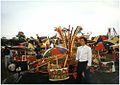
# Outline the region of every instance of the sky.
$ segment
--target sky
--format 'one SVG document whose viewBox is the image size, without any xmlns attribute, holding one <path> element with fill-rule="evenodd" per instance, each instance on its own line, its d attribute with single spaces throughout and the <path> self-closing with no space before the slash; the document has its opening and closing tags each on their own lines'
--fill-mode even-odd
<svg viewBox="0 0 120 85">
<path fill-rule="evenodd" d="M 11 0 L 13 1 L 2 0 L 1 3 L 1 37 L 4 37 L 2 36 L 9 38 L 15 37 L 18 33 L 19 31 L 23 31 L 26 36 L 29 37 L 31 36 L 36 37 L 36 34 L 39 34 L 39 36 L 52 36 L 56 34 L 55 30 L 54 32 L 54 27 L 58 27 L 59 26 L 68 28 L 69 25 L 75 29 L 77 26 L 81 26 L 83 29 L 82 31 L 83 33 L 92 32 L 91 36 L 106 35 L 108 31 L 108 28 L 113 28 L 113 26 L 116 30 L 118 34 L 119 32 L 119 21 L 120 17 L 119 6 L 119 0 L 38 0 L 40 1 L 34 0 Z"/>
</svg>

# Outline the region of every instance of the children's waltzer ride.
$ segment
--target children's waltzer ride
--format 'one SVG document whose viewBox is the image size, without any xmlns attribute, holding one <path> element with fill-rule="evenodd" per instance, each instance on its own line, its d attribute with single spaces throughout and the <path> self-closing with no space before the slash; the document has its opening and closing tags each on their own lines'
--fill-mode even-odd
<svg viewBox="0 0 120 85">
<path fill-rule="evenodd" d="M 75 47 L 75 40 L 77 33 L 81 31 L 83 29 L 79 26 L 77 26 L 77 27 L 74 31 L 72 27 L 72 30 L 70 30 L 70 25 L 68 29 L 63 28 L 65 29 L 63 29 L 60 27 L 56 28 L 55 30 L 55 32 L 56 30 L 59 35 L 60 40 L 62 45 L 61 47 L 56 47 L 48 49 L 44 54 L 44 57 L 40 59 L 36 60 L 37 61 L 33 64 L 31 65 L 34 66 L 34 72 L 43 72 L 46 70 L 43 71 L 42 68 L 43 66 L 45 70 L 46 69 L 47 69 L 47 73 L 49 73 L 49 80 L 52 81 L 59 81 L 69 79 L 69 74 L 70 76 L 69 69 L 70 71 L 69 66 L 75 63 L 73 63 L 75 60 L 75 52 L 76 54 Z M 65 34 L 69 33 L 68 34 L 68 35 Z"/>
</svg>

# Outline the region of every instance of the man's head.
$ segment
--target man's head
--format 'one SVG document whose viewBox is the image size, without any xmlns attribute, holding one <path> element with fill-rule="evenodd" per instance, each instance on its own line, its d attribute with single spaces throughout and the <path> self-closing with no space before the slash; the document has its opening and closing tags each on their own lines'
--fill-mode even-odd
<svg viewBox="0 0 120 85">
<path fill-rule="evenodd" d="M 81 45 L 83 45 L 87 44 L 87 39 L 85 37 L 81 37 L 78 39 L 78 43 L 79 41 Z"/>
</svg>

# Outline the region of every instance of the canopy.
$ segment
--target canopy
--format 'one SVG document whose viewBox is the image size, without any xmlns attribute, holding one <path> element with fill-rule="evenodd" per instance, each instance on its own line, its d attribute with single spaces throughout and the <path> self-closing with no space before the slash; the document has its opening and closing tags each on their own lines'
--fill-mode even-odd
<svg viewBox="0 0 120 85">
<path fill-rule="evenodd" d="M 67 49 L 62 47 L 54 47 L 56 48 L 51 48 L 46 51 L 43 56 L 45 57 L 57 55 L 61 54 L 65 54 L 67 51 Z"/>
</svg>

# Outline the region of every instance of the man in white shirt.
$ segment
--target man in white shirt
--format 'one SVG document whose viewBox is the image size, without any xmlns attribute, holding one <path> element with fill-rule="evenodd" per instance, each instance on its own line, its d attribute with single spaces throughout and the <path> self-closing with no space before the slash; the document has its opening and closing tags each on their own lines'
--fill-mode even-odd
<svg viewBox="0 0 120 85">
<path fill-rule="evenodd" d="M 87 39 L 84 37 L 80 37 L 78 41 L 79 42 L 80 42 L 81 47 L 80 45 L 77 49 L 76 58 L 77 63 L 78 61 L 77 70 L 77 81 L 79 82 L 83 80 L 83 75 L 82 75 L 84 72 L 84 77 L 86 77 L 86 70 L 91 66 L 92 60 L 92 52 L 90 47 L 86 45 L 87 43 Z"/>
</svg>

